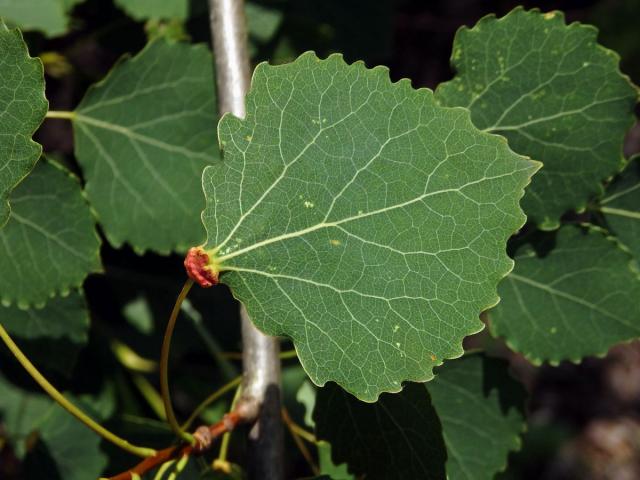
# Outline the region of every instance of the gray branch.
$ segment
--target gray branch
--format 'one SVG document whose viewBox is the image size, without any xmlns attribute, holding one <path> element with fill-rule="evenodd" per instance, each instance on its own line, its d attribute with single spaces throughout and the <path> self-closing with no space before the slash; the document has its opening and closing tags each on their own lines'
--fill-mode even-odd
<svg viewBox="0 0 640 480">
<path fill-rule="evenodd" d="M 250 480 L 281 480 L 283 476 L 283 432 L 281 418 L 281 401 L 279 343 L 278 339 L 264 335 L 254 327 L 243 305 L 241 311 L 244 379 L 238 409 L 243 417 L 248 420 L 256 419 L 249 433 L 249 451 L 248 472 Z M 250 78 L 250 70 L 247 49 L 247 34 L 243 0 L 209 0 L 210 12 L 210 25 L 212 34 L 216 69 L 219 109 L 221 115 L 228 112 L 240 118 L 245 117 L 245 96 L 249 88 Z"/>
</svg>

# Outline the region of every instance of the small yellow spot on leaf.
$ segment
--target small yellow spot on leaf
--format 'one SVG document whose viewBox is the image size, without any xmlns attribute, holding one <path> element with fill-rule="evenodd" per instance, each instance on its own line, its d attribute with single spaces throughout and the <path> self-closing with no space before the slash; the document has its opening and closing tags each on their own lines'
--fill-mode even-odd
<svg viewBox="0 0 640 480">
<path fill-rule="evenodd" d="M 333 246 L 339 246 L 341 243 L 341 241 L 336 239 L 332 239 L 328 242 Z"/>
</svg>

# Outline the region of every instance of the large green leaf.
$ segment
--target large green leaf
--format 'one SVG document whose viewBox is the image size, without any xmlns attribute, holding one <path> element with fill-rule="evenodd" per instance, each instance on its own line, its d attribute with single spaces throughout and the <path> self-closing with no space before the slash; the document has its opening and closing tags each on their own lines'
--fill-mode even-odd
<svg viewBox="0 0 640 480">
<path fill-rule="evenodd" d="M 89 325 L 89 315 L 83 295 L 75 291 L 66 297 L 56 297 L 48 301 L 44 308 L 32 308 L 25 311 L 14 306 L 8 307 L 0 307 L 0 324 L 5 327 L 20 344 L 21 348 L 34 363 L 68 375 L 75 364 L 79 351 L 87 344 Z"/>
<path fill-rule="evenodd" d="M 413 90 L 407 80 L 392 84 L 384 67 L 368 70 L 361 62 L 348 66 L 338 54 L 321 61 L 310 52 L 287 66 L 258 65 L 247 101 L 246 121 L 227 115 L 220 122 L 219 133 L 226 160 L 206 169 L 203 178 L 207 207 L 203 214 L 211 270 L 225 272 L 221 279 L 246 306 L 254 323 L 268 334 L 292 337 L 304 368 L 318 386 L 332 379 L 363 400 L 374 401 L 382 391 L 399 391 L 403 380 L 423 381 L 432 378 L 432 366 L 462 354 L 461 338 L 480 330 L 479 311 L 498 302 L 495 285 L 513 266 L 505 253 L 505 241 L 525 220 L 517 202 L 538 165 L 511 152 L 502 138 L 477 131 L 465 110 L 436 106 L 431 90 Z"/>
<path fill-rule="evenodd" d="M 0 229 L 8 221 L 10 212 L 8 198 L 11 191 L 28 173 L 36 163 L 41 153 L 41 146 L 32 141 L 31 137 L 44 118 L 48 105 L 44 95 L 44 78 L 42 62 L 30 57 L 19 30 L 9 30 L 0 18 L 0 225 Z"/>
<path fill-rule="evenodd" d="M 25 479 L 46 479 L 83 480 L 97 478 L 106 466 L 106 457 L 99 449 L 101 439 L 51 400 L 45 395 L 20 389 L 5 379 L 0 374 L 0 415 L 4 429 L 18 456 L 23 457 L 26 452 L 29 433 L 38 432 L 39 441 L 34 450 L 29 451 L 25 461 Z"/>
<path fill-rule="evenodd" d="M 107 465 L 107 457 L 100 449 L 101 438 L 57 405 L 52 404 L 45 421 L 38 427 L 40 442 L 26 460 L 27 479 L 35 479 L 43 478 L 43 465 L 47 465 L 47 460 L 52 461 L 56 474 L 51 471 L 47 472 L 47 478 L 57 478 L 61 480 L 81 480 L 94 479 L 99 477 Z"/>
<path fill-rule="evenodd" d="M 331 448 L 331 444 L 325 441 L 318 441 L 316 444 L 318 459 L 319 474 L 325 475 L 333 480 L 354 480 L 354 476 L 348 472 L 347 464 L 336 465 L 332 459 Z M 315 409 L 317 389 L 306 379 L 297 392 L 296 396 L 296 400 L 304 406 L 304 421 L 307 426 L 315 429 L 315 423 L 313 419 L 313 414 Z"/>
<path fill-rule="evenodd" d="M 34 308 L 26 310 L 19 309 L 15 307 L 0 307 L 0 322 L 11 334 L 24 339 L 51 338 L 49 339 L 66 338 L 77 343 L 83 343 L 87 341 L 88 337 L 89 317 L 84 297 L 76 291 L 65 297 L 56 297 L 52 299 L 41 309 Z"/>
<path fill-rule="evenodd" d="M 436 377 L 428 386 L 434 406 L 442 424 L 443 435 L 448 454 L 446 468 L 448 478 L 459 480 L 492 480 L 497 472 L 506 468 L 508 453 L 521 447 L 520 435 L 525 427 L 523 413 L 525 395 L 523 388 L 508 375 L 506 363 L 499 360 L 487 358 L 478 354 L 473 354 L 445 364 L 442 368 L 438 369 Z"/>
<path fill-rule="evenodd" d="M 621 242 L 627 246 L 637 259 L 640 260 L 640 155 L 631 159 L 627 167 L 622 173 L 607 189 L 605 197 L 600 202 L 600 210 L 605 216 L 608 226 Z"/>
<path fill-rule="evenodd" d="M 15 303 L 22 308 L 32 305 L 43 306 L 49 298 L 58 293 L 66 294 L 73 288 L 80 286 L 88 273 L 100 270 L 99 248 L 100 244 L 89 207 L 83 197 L 79 182 L 64 169 L 51 163 L 41 161 L 28 178 L 14 190 L 11 196 L 13 208 L 9 222 L 0 232 L 0 299 L 5 306 Z"/>
<path fill-rule="evenodd" d="M 0 0 L 0 17 L 4 17 L 9 22 L 15 24 L 23 30 L 40 30 L 48 36 L 57 36 L 66 33 L 69 21 L 68 16 L 69 11 L 77 4 L 84 0 Z"/>
<path fill-rule="evenodd" d="M 173 19 L 173 18 L 185 20 L 188 16 L 189 6 L 189 0 L 115 0 L 116 5 L 125 10 L 133 18 L 139 20 L 144 20 L 150 18 Z"/>
<path fill-rule="evenodd" d="M 16 387 L 0 374 L 0 410 L 0 417 L 3 430 L 3 436 L 11 442 L 18 457 L 23 457 L 26 452 L 26 447 L 25 443 L 29 434 L 36 430 L 39 425 L 45 420 L 52 401 L 43 395 L 34 394 Z"/>
<path fill-rule="evenodd" d="M 584 232 L 574 226 L 562 228 L 558 233 L 555 247 L 545 257 L 538 257 L 534 251 L 526 247 L 517 253 L 514 271 L 499 285 L 500 304 L 490 312 L 491 333 L 504 337 L 509 345 L 536 364 L 546 360 L 555 365 L 563 360 L 579 361 L 583 356 L 603 354 L 614 344 L 640 336 L 640 282 L 637 271 L 631 268 L 631 257 L 612 240 L 607 238 L 599 231 Z"/>
<path fill-rule="evenodd" d="M 86 192 L 110 242 L 117 247 L 128 241 L 138 253 L 150 249 L 163 253 L 185 249 L 204 240 L 204 232 L 198 216 L 203 206 L 200 185 L 203 168 L 219 157 L 215 130 L 216 114 L 211 55 L 206 47 L 159 41 L 150 44 L 134 58 L 120 62 L 104 80 L 89 90 L 79 106 L 73 122 L 77 157 L 86 177 Z"/>
<path fill-rule="evenodd" d="M 372 405 L 362 404 L 335 387 L 320 389 L 314 410 L 315 425 L 319 438 L 333 442 L 333 460 L 346 462 L 353 473 L 371 478 L 430 478 L 424 473 L 435 466 L 428 445 L 435 440 L 437 448 L 441 440 L 437 434 L 440 428 L 433 416 L 433 408 L 439 419 L 447 454 L 446 469 L 447 479 L 490 480 L 499 471 L 505 468 L 509 452 L 520 447 L 520 435 L 524 429 L 523 409 L 525 396 L 523 388 L 508 375 L 506 362 L 473 354 L 450 362 L 436 370 L 437 375 L 427 386 L 411 384 L 395 396 L 383 395 L 379 403 Z M 346 478 L 344 465 L 338 468 L 332 464 L 330 446 L 324 442 L 319 443 L 319 459 L 331 468 L 320 471 L 334 478 Z M 406 471 L 394 470 L 400 463 L 410 465 Z M 428 404 L 430 392 L 432 405 Z"/>
<path fill-rule="evenodd" d="M 318 391 L 314 416 L 317 438 L 330 442 L 333 460 L 337 463 L 347 462 L 349 471 L 357 476 L 363 476 L 368 480 L 415 479 L 434 480 L 445 479 L 445 467 L 446 453 L 440 424 L 425 385 L 412 383 L 405 386 L 401 394 L 383 394 L 375 404 L 369 404 L 360 401 L 331 382 Z"/>
<path fill-rule="evenodd" d="M 544 162 L 544 167 L 534 179 L 523 200 L 523 207 L 529 218 L 547 230 L 559 226 L 559 218 L 566 210 L 583 208 L 590 197 L 601 192 L 601 181 L 619 171 L 623 164 L 622 143 L 626 131 L 633 122 L 633 109 L 639 93 L 619 70 L 619 56 L 596 43 L 597 29 L 577 23 L 566 25 L 560 12 L 542 13 L 518 8 L 501 19 L 490 16 L 482 18 L 473 29 L 462 28 L 457 32 L 453 48 L 452 64 L 458 73 L 455 79 L 441 85 L 437 91 L 437 98 L 445 105 L 470 108 L 474 124 L 483 130 L 504 135 L 514 151 Z"/>
</svg>

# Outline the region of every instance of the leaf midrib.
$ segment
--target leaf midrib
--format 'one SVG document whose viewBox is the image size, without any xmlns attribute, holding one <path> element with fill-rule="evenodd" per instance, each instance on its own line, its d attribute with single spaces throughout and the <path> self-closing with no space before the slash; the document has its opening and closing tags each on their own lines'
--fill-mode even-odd
<svg viewBox="0 0 640 480">
<path fill-rule="evenodd" d="M 205 160 L 210 163 L 213 156 L 200 152 L 195 152 L 183 147 L 170 144 L 146 135 L 141 134 L 129 128 L 116 124 L 91 117 L 78 113 L 75 114 L 74 121 L 106 130 L 112 131 L 123 135 L 132 140 L 136 140 L 142 143 L 153 146 L 172 153 L 178 153 L 190 157 Z"/>
<path fill-rule="evenodd" d="M 616 321 L 625 326 L 634 330 L 640 330 L 637 326 L 630 324 L 622 318 L 602 308 L 597 305 L 575 296 L 569 293 L 551 287 L 526 277 L 511 273 L 510 272 L 509 278 L 519 281 L 533 287 L 544 291 L 553 296 L 557 296 L 593 310 Z"/>
<path fill-rule="evenodd" d="M 468 198 L 466 195 L 462 194 L 462 189 L 472 185 L 513 175 L 519 171 L 517 171 L 491 177 L 486 177 L 467 183 L 456 188 L 443 189 L 432 192 L 425 193 L 407 201 L 349 217 L 333 222 L 322 222 L 303 229 L 269 238 L 228 254 L 220 256 L 217 261 L 222 264 L 227 261 L 256 249 L 266 246 L 270 244 L 305 235 L 324 228 L 337 227 L 343 224 L 358 220 L 408 206 L 421 201 L 429 197 L 446 193 L 459 193 Z M 224 244 L 216 248 L 217 252 Z"/>
</svg>

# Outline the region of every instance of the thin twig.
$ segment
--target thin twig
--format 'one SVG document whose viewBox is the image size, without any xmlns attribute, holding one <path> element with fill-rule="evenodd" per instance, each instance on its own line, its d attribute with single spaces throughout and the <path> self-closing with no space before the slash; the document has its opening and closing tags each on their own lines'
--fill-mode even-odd
<svg viewBox="0 0 640 480">
<path fill-rule="evenodd" d="M 166 413 L 164 409 L 162 397 L 154 387 L 142 374 L 131 372 L 131 377 L 132 381 L 149 406 L 159 419 L 166 421 Z"/>
<path fill-rule="evenodd" d="M 196 408 L 187 420 L 181 426 L 182 430 L 187 430 L 199 415 L 210 405 L 225 394 L 231 391 L 241 384 L 242 377 L 238 376 L 211 394 L 200 404 Z"/>
<path fill-rule="evenodd" d="M 283 406 L 282 411 L 282 417 L 286 426 L 287 426 L 296 445 L 308 464 L 312 471 L 314 475 L 319 475 L 319 468 L 309 450 L 303 441 L 299 433 L 299 429 L 294 428 L 294 426 L 297 427 L 297 426 L 290 417 L 287 410 Z"/>
<path fill-rule="evenodd" d="M 217 458 L 213 461 L 212 466 L 214 470 L 221 470 L 227 473 L 231 473 L 231 466 L 227 459 L 227 454 L 232 432 L 228 430 L 222 437 L 220 448 Z M 236 391 L 231 404 L 231 410 L 235 409 L 239 400 L 242 390 L 241 385 Z"/>
<path fill-rule="evenodd" d="M 314 444 L 318 443 L 316 436 L 312 433 L 301 427 L 297 424 L 291 420 L 289 427 L 299 436 L 308 442 Z"/>
<path fill-rule="evenodd" d="M 156 454 L 155 450 L 148 448 L 132 445 L 127 441 L 109 431 L 92 419 L 62 395 L 38 370 L 24 354 L 10 336 L 0 323 L 0 337 L 13 355 L 34 380 L 38 383 L 43 390 L 64 409 L 104 439 L 112 443 L 122 449 L 137 456 L 144 457 L 149 457 Z"/>
<path fill-rule="evenodd" d="M 204 444 L 196 442 L 196 445 L 186 444 L 166 448 L 158 451 L 152 456 L 147 458 L 131 469 L 109 478 L 109 480 L 130 480 L 134 479 L 136 475 L 141 477 L 153 469 L 168 462 L 193 455 L 199 455 L 211 448 L 214 441 L 226 432 L 235 428 L 243 419 L 241 412 L 233 411 L 224 416 L 222 420 L 208 427 L 199 427 L 193 435 L 195 437 L 202 434 L 202 428 L 207 430 L 208 442 Z"/>
</svg>

